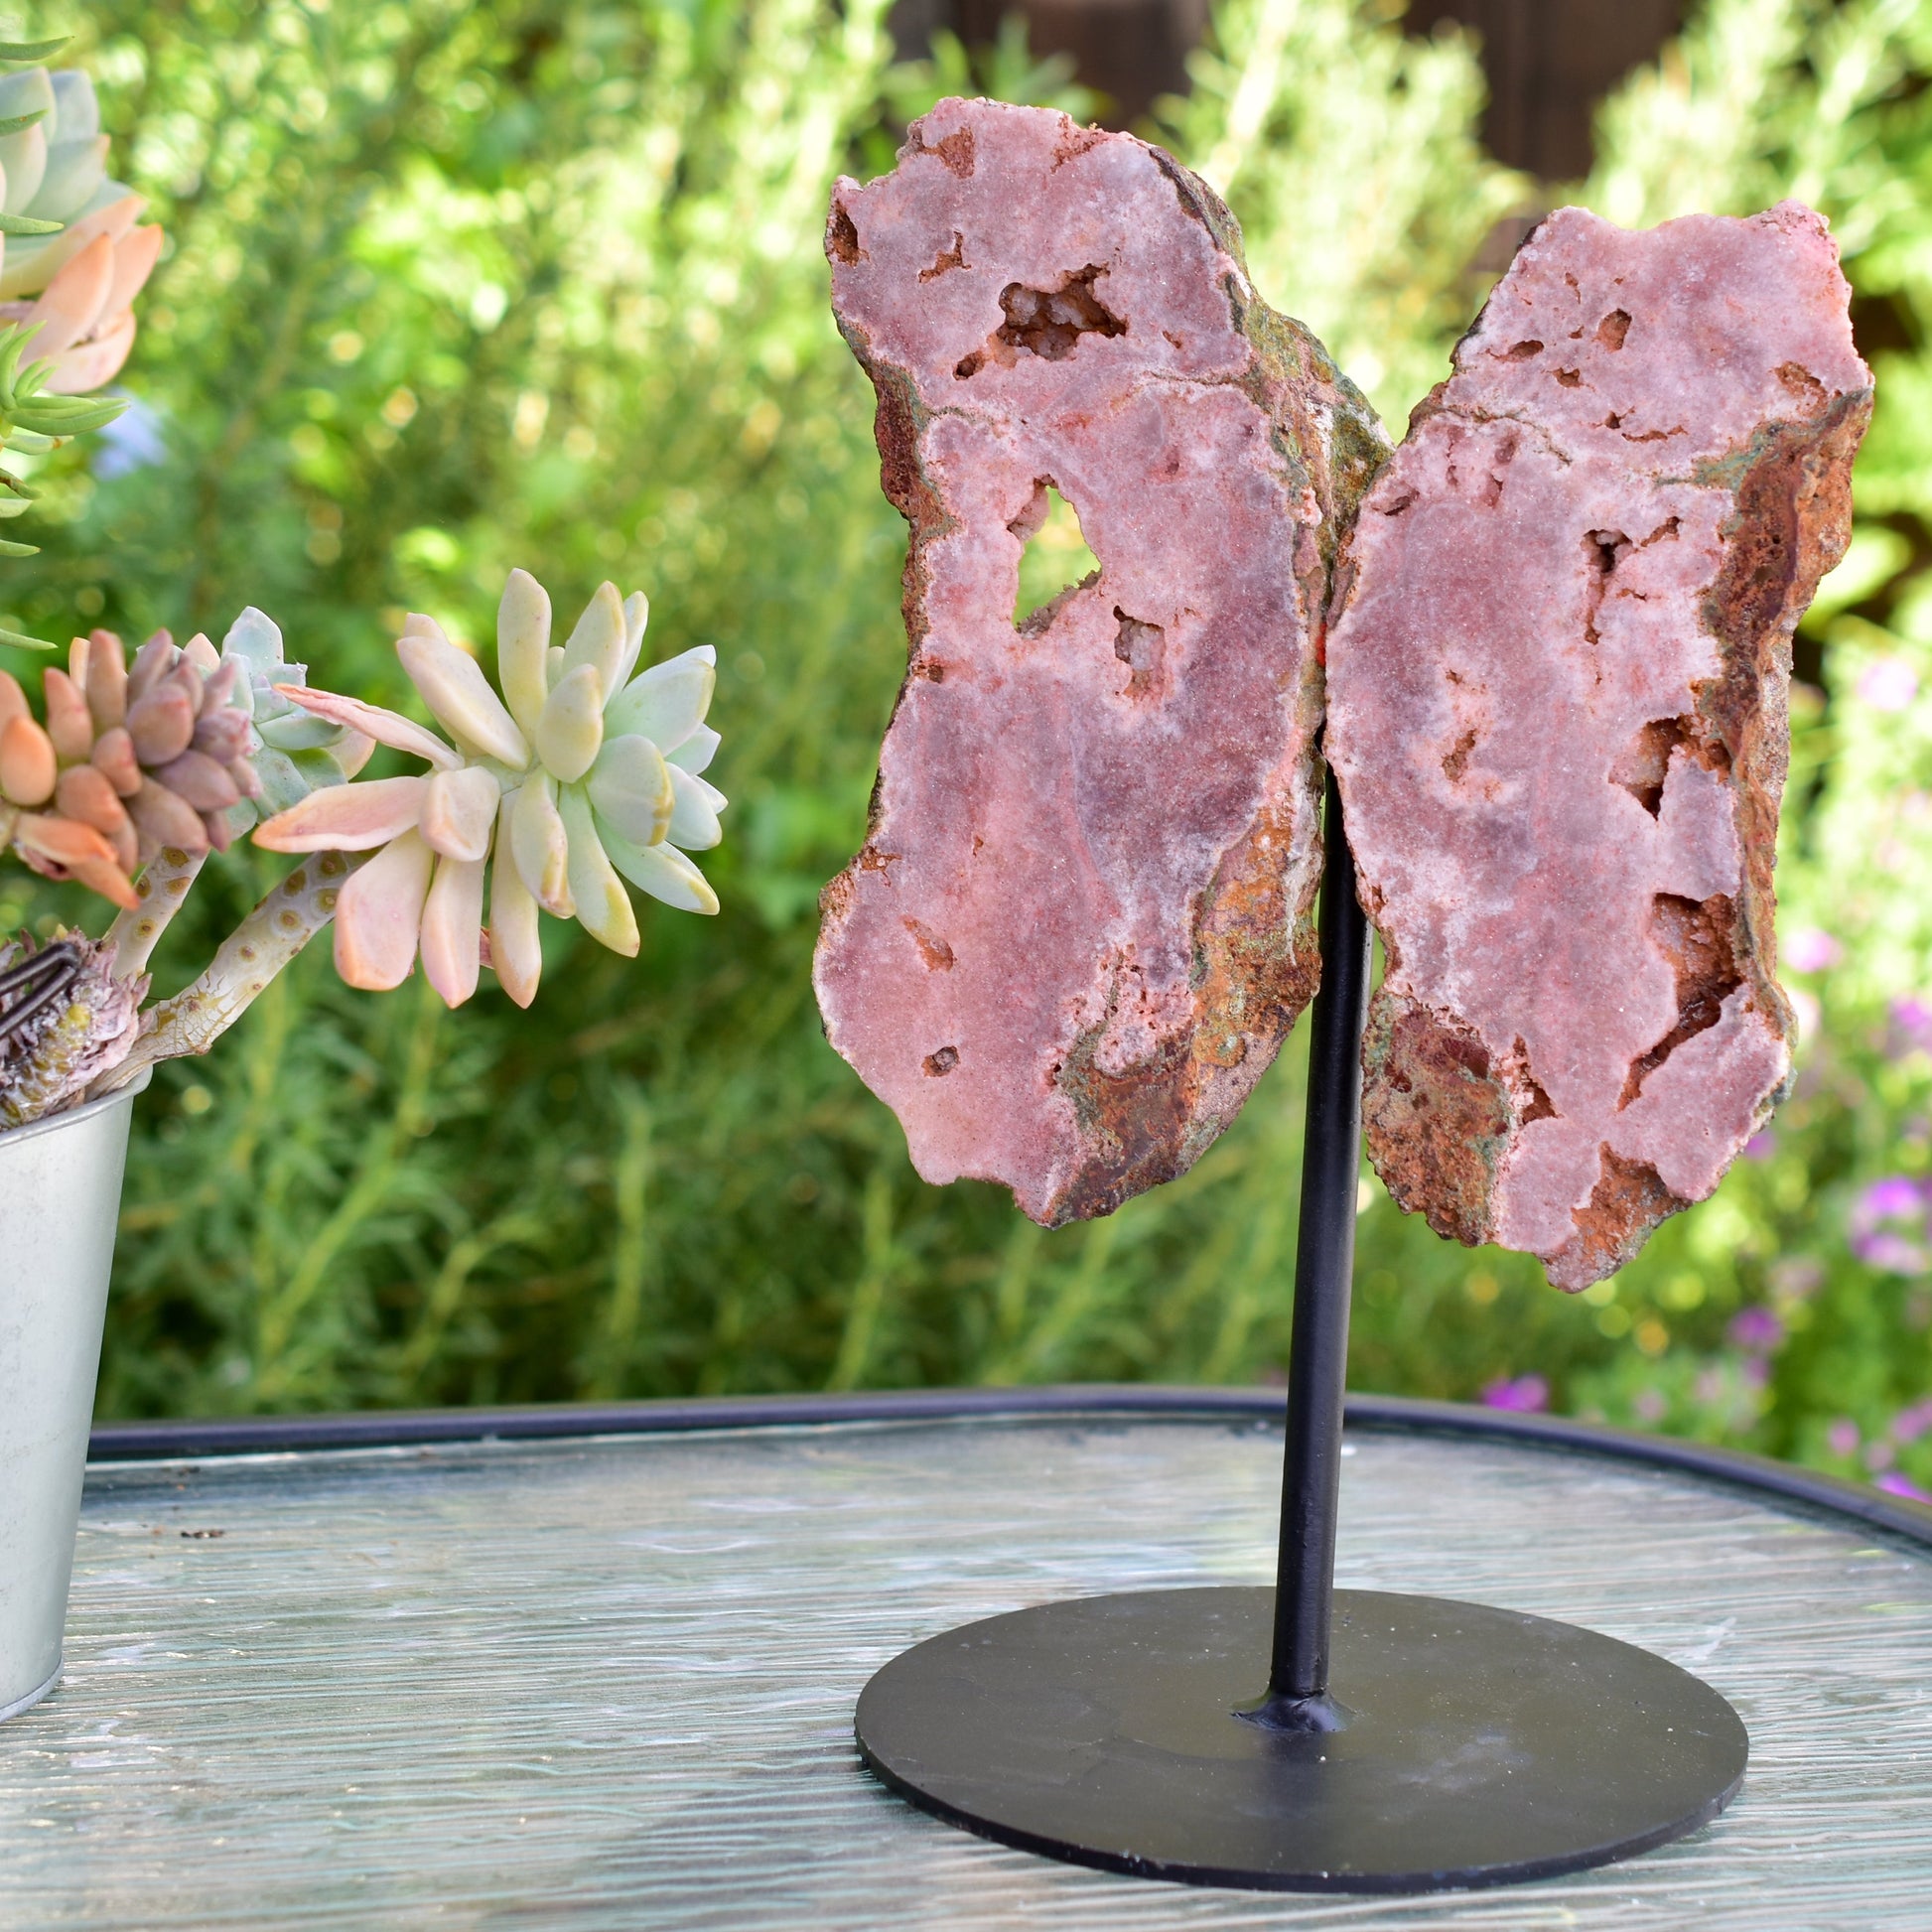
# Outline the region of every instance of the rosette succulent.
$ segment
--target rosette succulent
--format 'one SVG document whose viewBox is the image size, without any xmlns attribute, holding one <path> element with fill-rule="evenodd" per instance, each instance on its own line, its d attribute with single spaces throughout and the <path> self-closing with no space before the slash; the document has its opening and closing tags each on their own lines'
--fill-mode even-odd
<svg viewBox="0 0 1932 1932">
<path fill-rule="evenodd" d="M 284 810 L 319 785 L 342 783 L 367 759 L 372 743 L 300 711 L 275 692 L 273 682 L 299 689 L 305 669 L 283 662 L 281 633 L 260 612 L 245 610 L 218 653 L 205 635 L 177 648 L 166 630 L 155 633 L 128 664 L 120 638 L 102 629 L 72 641 L 66 671 L 52 666 L 44 674 L 45 724 L 35 718 L 19 681 L 0 671 L 0 830 L 32 868 L 52 877 L 74 876 L 127 910 L 141 903 L 132 875 L 169 853 L 175 868 L 193 870 L 210 849 L 222 850 L 258 821 L 257 801 Z"/>
<path fill-rule="evenodd" d="M 719 742 L 704 720 L 715 681 L 713 650 L 700 646 L 633 676 L 647 621 L 646 599 L 601 585 L 563 645 L 553 645 L 550 599 L 532 577 L 517 569 L 507 582 L 497 617 L 500 696 L 477 661 L 427 617 L 410 616 L 396 647 L 405 671 L 451 743 L 396 713 L 291 683 L 275 687 L 293 706 L 426 761 L 430 772 L 319 792 L 257 828 L 256 842 L 274 851 L 376 853 L 343 885 L 336 907 L 336 963 L 347 984 L 376 991 L 401 984 L 419 956 L 434 988 L 452 1008 L 472 996 L 485 961 L 517 1005 L 533 1000 L 541 971 L 538 910 L 577 919 L 608 948 L 634 957 L 640 936 L 623 881 L 680 909 L 714 913 L 718 899 L 687 853 L 717 844 L 724 797 L 701 777 Z"/>
<path fill-rule="evenodd" d="M 52 395 L 78 395 L 98 388 L 120 371 L 137 332 L 131 304 L 159 260 L 164 231 L 136 225 L 146 199 L 107 176 L 108 149 L 91 80 L 84 72 L 37 68 L 0 76 L 0 206 L 4 206 L 4 254 L 0 254 L 0 318 L 23 325 L 29 335 L 29 355 L 54 362 L 45 384 Z M 30 58 L 44 49 L 14 47 L 0 54 Z"/>
</svg>

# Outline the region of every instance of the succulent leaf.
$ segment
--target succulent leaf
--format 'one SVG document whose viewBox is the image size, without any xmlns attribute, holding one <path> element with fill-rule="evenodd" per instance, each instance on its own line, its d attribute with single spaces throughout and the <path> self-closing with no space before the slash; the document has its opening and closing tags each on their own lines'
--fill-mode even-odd
<svg viewBox="0 0 1932 1932">
<path fill-rule="evenodd" d="M 439 768 L 456 769 L 464 762 L 460 754 L 423 727 L 391 711 L 327 691 L 310 691 L 292 683 L 276 685 L 277 694 L 305 710 L 338 723 L 380 744 L 423 759 Z"/>
<path fill-rule="evenodd" d="M 604 738 L 604 689 L 598 667 L 585 661 L 569 669 L 548 695 L 534 734 L 536 755 L 545 770 L 561 783 L 572 784 L 581 779 L 597 759 Z"/>
<path fill-rule="evenodd" d="M 411 830 L 396 838 L 344 884 L 337 901 L 335 955 L 339 973 L 346 984 L 364 990 L 390 990 L 408 977 L 416 957 L 424 906 L 430 887 L 435 856 L 420 835 Z"/>
<path fill-rule="evenodd" d="M 431 621 L 413 619 L 427 627 L 405 632 L 396 645 L 401 662 L 429 710 L 459 744 L 520 770 L 528 765 L 530 755 L 527 740 L 476 661 L 451 642 Z"/>
<path fill-rule="evenodd" d="M 634 735 L 608 741 L 592 769 L 586 786 L 597 817 L 632 843 L 648 846 L 660 842 L 669 830 L 676 801 L 672 770 L 649 740 Z"/>
<path fill-rule="evenodd" d="M 388 843 L 419 826 L 433 781 L 420 776 L 400 776 L 318 790 L 256 828 L 254 841 L 268 850 L 290 853 L 332 850 L 365 850 Z"/>
<path fill-rule="evenodd" d="M 600 586 L 586 607 L 565 645 L 564 678 L 587 666 L 596 672 L 600 694 L 609 694 L 621 688 L 623 660 L 628 639 L 625 608 L 614 584 L 607 581 Z"/>
<path fill-rule="evenodd" d="M 420 824 L 424 837 L 442 859 L 462 863 L 481 862 L 488 853 L 501 788 L 490 771 L 474 765 L 458 772 L 438 772 L 428 780 Z"/>
<path fill-rule="evenodd" d="M 630 681 L 607 709 L 606 730 L 613 735 L 640 735 L 651 740 L 667 756 L 683 744 L 701 727 L 715 687 L 715 651 L 709 646 L 700 646 L 653 666 Z"/>
<path fill-rule="evenodd" d="M 511 570 L 498 609 L 498 677 L 511 717 L 525 733 L 534 734 L 548 695 L 547 657 L 552 620 L 551 601 L 541 585 L 524 570 Z"/>
<path fill-rule="evenodd" d="M 527 777 L 512 798 L 509 827 L 513 860 L 523 883 L 542 909 L 560 917 L 571 917 L 573 909 L 568 879 L 568 836 L 558 808 L 555 782 L 547 773 L 537 772 Z"/>
<path fill-rule="evenodd" d="M 628 897 L 601 842 L 589 799 L 583 787 L 573 784 L 561 788 L 559 807 L 568 839 L 568 879 L 578 920 L 601 943 L 624 956 L 635 957 L 641 940 Z"/>
<path fill-rule="evenodd" d="M 426 977 L 447 1006 L 454 1009 L 474 995 L 478 985 L 481 960 L 481 939 L 485 864 L 483 858 L 461 859 L 439 857 L 421 919 L 420 950 Z"/>
<path fill-rule="evenodd" d="M 700 777 L 673 766 L 668 768 L 675 802 L 664 837 L 672 844 L 687 851 L 707 850 L 721 843 L 722 832 L 717 813 L 728 803 L 725 796 Z"/>
<path fill-rule="evenodd" d="M 524 884 L 512 854 L 510 832 L 512 801 L 506 796 L 499 807 L 494 859 L 490 877 L 488 937 L 492 969 L 508 997 L 522 1009 L 530 1006 L 538 989 L 542 962 L 537 901 Z"/>
<path fill-rule="evenodd" d="M 666 843 L 643 848 L 607 832 L 603 841 L 605 852 L 616 869 L 641 890 L 678 909 L 714 914 L 720 909 L 716 895 L 697 867 L 680 851 Z"/>
</svg>

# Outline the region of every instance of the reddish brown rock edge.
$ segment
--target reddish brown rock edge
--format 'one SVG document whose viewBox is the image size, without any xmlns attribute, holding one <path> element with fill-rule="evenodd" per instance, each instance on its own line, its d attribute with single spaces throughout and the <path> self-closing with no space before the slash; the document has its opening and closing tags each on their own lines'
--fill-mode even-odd
<svg viewBox="0 0 1932 1932">
<path fill-rule="evenodd" d="M 1361 507 L 1330 644 L 1328 748 L 1341 787 L 1360 891 L 1388 950 L 1364 1050 L 1366 1139 L 1391 1193 L 1442 1234 L 1534 1252 L 1559 1287 L 1580 1289 L 1627 1262 L 1660 1219 L 1707 1195 L 1789 1084 L 1792 1017 L 1774 978 L 1772 864 L 1786 761 L 1790 633 L 1850 534 L 1850 466 L 1870 409 L 1870 375 L 1854 350 L 1837 252 L 1819 215 L 1790 203 L 1746 220 L 1695 215 L 1634 234 L 1573 207 L 1552 215 L 1528 241 Z"/>
<path fill-rule="evenodd" d="M 1233 220 L 1204 186 L 1158 149 L 1042 110 L 946 100 L 913 127 L 892 176 L 835 188 L 827 235 L 838 321 L 876 388 L 884 489 L 911 525 L 903 594 L 910 666 L 884 746 L 867 843 L 825 893 L 814 978 L 829 1039 L 899 1118 L 923 1177 L 997 1179 L 1043 1225 L 1101 1214 L 1187 1168 L 1229 1123 L 1312 992 L 1318 969 L 1311 917 L 1319 868 L 1314 739 L 1320 717 L 1319 639 L 1338 528 L 1387 446 L 1371 413 L 1306 331 L 1262 307 L 1249 287 Z M 1101 570 L 1015 628 L 1018 565 L 1052 484 L 1075 509 Z"/>
</svg>

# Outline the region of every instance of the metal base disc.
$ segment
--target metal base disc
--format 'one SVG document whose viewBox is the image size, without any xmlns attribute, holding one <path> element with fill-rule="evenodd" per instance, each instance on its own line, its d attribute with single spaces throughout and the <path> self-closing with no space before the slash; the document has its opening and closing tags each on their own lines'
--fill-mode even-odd
<svg viewBox="0 0 1932 1932">
<path fill-rule="evenodd" d="M 1084 1865 L 1198 1884 L 1287 1890 L 1420 1892 L 1547 1877 L 1627 1857 L 1689 1833 L 1715 1817 L 1740 1786 L 1749 1743 L 1741 1720 L 1716 1691 L 1658 1656 L 1587 1630 L 1497 1608 L 1425 1596 L 1346 1590 L 1335 1592 L 1331 1689 L 1346 1725 L 1324 1735 L 1274 1730 L 1233 1714 L 1260 1701 L 1270 1649 L 1274 1591 L 1256 1587 L 1122 1593 L 1040 1606 L 956 1628 L 902 1653 L 874 1675 L 858 1702 L 856 1733 L 866 1763 L 891 1787 L 941 1818 L 986 1837 Z"/>
</svg>

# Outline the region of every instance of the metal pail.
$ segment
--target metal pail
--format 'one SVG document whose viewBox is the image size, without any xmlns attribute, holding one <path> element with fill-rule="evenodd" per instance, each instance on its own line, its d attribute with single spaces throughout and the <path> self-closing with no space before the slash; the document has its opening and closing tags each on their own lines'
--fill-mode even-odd
<svg viewBox="0 0 1932 1932">
<path fill-rule="evenodd" d="M 148 1084 L 146 1072 L 129 1087 L 48 1119 L 0 1134 L 0 1721 L 24 1711 L 53 1689 L 61 1668 L 63 1636 L 133 1099 Z"/>
</svg>

